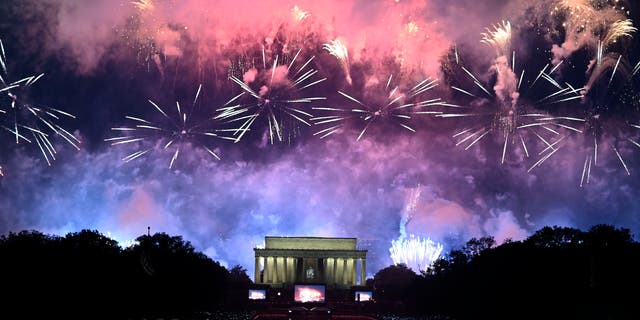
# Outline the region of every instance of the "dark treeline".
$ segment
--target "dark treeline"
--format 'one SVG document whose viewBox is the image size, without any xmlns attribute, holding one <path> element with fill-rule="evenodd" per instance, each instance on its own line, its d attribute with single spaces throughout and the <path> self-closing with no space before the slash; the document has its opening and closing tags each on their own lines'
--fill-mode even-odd
<svg viewBox="0 0 640 320">
<path fill-rule="evenodd" d="M 524 241 L 508 241 L 498 247 L 492 237 L 472 239 L 462 248 L 453 250 L 435 263 L 428 271 L 418 275 L 403 265 L 391 266 L 379 271 L 374 278 L 375 295 L 381 304 L 394 305 L 407 312 L 425 315 L 442 315 L 457 319 L 640 319 L 640 243 L 634 241 L 629 230 L 605 225 L 598 225 L 585 232 L 577 229 L 561 227 L 544 227 Z"/>
<path fill-rule="evenodd" d="M 196 311 L 204 311 L 230 309 L 241 307 L 246 298 L 247 289 L 251 282 L 244 269 L 238 266 L 228 270 L 193 248 L 191 244 L 180 237 L 159 233 L 139 237 L 136 245 L 123 249 L 113 240 L 95 231 L 83 230 L 63 237 L 48 235 L 35 231 L 25 231 L 0 237 L 0 273 L 2 277 L 2 290 L 4 297 L 0 314 L 10 314 L 14 318 L 30 319 L 38 316 L 93 319 L 100 318 L 136 318 L 192 314 Z"/>
<path fill-rule="evenodd" d="M 598 224 L 587 231 L 570 228 L 544 227 L 524 241 L 510 241 L 498 246 L 492 238 L 471 239 L 464 247 L 452 251 L 436 262 L 430 270 L 418 275 L 403 265 L 391 266 L 378 271 L 369 285 L 373 287 L 376 302 L 360 310 L 396 314 L 402 313 L 432 319 L 476 319 L 640 319 L 640 243 L 634 241 L 629 230 Z M 15 319 L 47 318 L 126 319 L 188 318 L 202 312 L 247 310 L 247 290 L 252 284 L 243 267 L 237 266 L 228 270 L 198 251 L 180 237 L 161 233 L 139 237 L 136 245 L 123 249 L 113 240 L 95 231 L 83 230 L 63 237 L 48 235 L 35 231 L 13 233 L 0 237 L 0 269 L 3 297 L 0 318 L 9 313 Z"/>
</svg>

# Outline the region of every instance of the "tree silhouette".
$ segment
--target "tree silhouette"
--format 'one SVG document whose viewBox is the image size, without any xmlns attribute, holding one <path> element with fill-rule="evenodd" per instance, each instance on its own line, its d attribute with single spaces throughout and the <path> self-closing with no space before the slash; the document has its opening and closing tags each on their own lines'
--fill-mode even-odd
<svg viewBox="0 0 640 320">
<path fill-rule="evenodd" d="M 396 265 L 392 265 L 378 271 L 374 276 L 373 282 L 374 290 L 374 294 L 379 301 L 400 301 L 407 302 L 409 297 L 408 290 L 418 277 L 416 273 L 404 264 L 398 264 Z"/>
<path fill-rule="evenodd" d="M 640 244 L 634 241 L 629 230 L 608 225 L 595 225 L 587 231 L 557 226 L 541 228 L 526 240 L 507 242 L 497 246 L 491 237 L 469 240 L 463 247 L 455 248 L 438 260 L 427 272 L 417 275 L 404 265 L 393 265 L 380 270 L 368 282 L 374 287 L 375 308 L 397 312 L 411 312 L 420 317 L 436 314 L 450 316 L 456 319 L 499 319 L 504 318 L 555 319 L 640 319 L 635 293 L 640 287 Z M 0 315 L 16 315 L 11 318 L 166 318 L 186 318 L 202 310 L 243 309 L 247 307 L 247 290 L 252 284 L 246 270 L 237 264 L 228 270 L 198 251 L 181 237 L 160 233 L 139 236 L 137 244 L 125 249 L 120 248 L 115 241 L 94 230 L 82 230 L 62 237 L 43 234 L 37 231 L 26 231 L 0 236 L 0 269 L 5 297 Z M 511 314 L 508 310 L 524 310 L 524 314 Z M 331 297 L 348 297 L 348 294 L 335 294 Z M 24 308 L 25 303 L 32 308 Z"/>
<path fill-rule="evenodd" d="M 61 316 L 66 317 L 98 317 L 111 318 L 176 314 L 188 314 L 202 310 L 210 310 L 223 307 L 223 296 L 229 281 L 229 271 L 201 253 L 195 251 L 192 245 L 178 236 L 172 236 L 162 233 L 138 237 L 139 244 L 122 250 L 115 241 L 95 231 L 83 230 L 60 237 L 46 235 L 36 231 L 25 231 L 0 237 L 0 272 L 5 278 L 2 289 L 10 297 L 4 301 L 7 307 L 0 311 L 26 318 Z M 21 308 L 26 303 L 34 308 Z"/>
</svg>

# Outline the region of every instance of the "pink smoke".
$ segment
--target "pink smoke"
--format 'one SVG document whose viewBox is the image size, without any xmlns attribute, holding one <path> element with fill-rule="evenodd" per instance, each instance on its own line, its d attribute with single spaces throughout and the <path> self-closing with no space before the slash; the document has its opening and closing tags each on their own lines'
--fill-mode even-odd
<svg viewBox="0 0 640 320">
<path fill-rule="evenodd" d="M 139 47 L 139 54 L 152 56 L 156 50 L 165 57 L 179 57 L 183 55 L 187 42 L 197 43 L 197 51 L 200 61 L 225 66 L 232 57 L 246 54 L 246 48 L 259 48 L 264 45 L 268 55 L 273 46 L 282 46 L 282 51 L 292 53 L 299 48 L 317 50 L 322 44 L 339 37 L 347 44 L 353 63 L 376 60 L 381 57 L 390 57 L 407 72 L 417 71 L 428 76 L 437 76 L 439 71 L 439 59 L 446 51 L 453 41 L 448 35 L 447 27 L 440 22 L 441 18 L 431 15 L 432 1 L 313 1 L 309 0 L 293 1 L 268 0 L 264 1 L 226 1 L 190 0 L 180 1 L 162 0 L 150 1 L 151 6 L 137 6 L 129 2 L 116 2 L 48 0 L 60 6 L 59 15 L 53 20 L 59 48 L 62 44 L 69 48 L 80 72 L 89 72 L 99 64 L 114 43 L 123 42 Z M 153 42 L 155 50 L 149 49 L 149 41 Z M 299 11 L 303 11 L 307 14 L 301 19 Z"/>
</svg>

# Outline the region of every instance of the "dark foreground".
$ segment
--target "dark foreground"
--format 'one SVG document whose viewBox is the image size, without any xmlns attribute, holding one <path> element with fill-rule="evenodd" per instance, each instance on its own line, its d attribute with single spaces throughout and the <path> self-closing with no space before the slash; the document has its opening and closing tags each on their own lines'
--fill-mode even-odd
<svg viewBox="0 0 640 320">
<path fill-rule="evenodd" d="M 85 230 L 62 237 L 46 235 L 33 230 L 0 236 L 0 280 L 3 297 L 0 301 L 0 319 L 192 319 L 196 320 L 301 319 L 379 319 L 387 320 L 440 319 L 472 320 L 487 319 L 542 319 L 640 320 L 640 243 L 635 241 L 629 230 L 605 225 L 597 225 L 586 231 L 571 228 L 547 227 L 540 229 L 527 239 L 497 245 L 492 238 L 470 239 L 465 246 L 451 251 L 438 261 L 426 272 L 417 274 L 403 265 L 390 266 L 378 271 L 372 279 L 368 279 L 366 289 L 371 292 L 376 302 L 366 305 L 353 303 L 353 292 L 341 294 L 327 291 L 326 309 L 296 308 L 291 297 L 271 298 L 267 292 L 267 304 L 257 305 L 248 301 L 248 290 L 255 286 L 241 266 L 227 269 L 196 250 L 180 237 L 159 234 L 140 236 L 136 245 L 123 249 L 114 241 L 96 231 Z"/>
</svg>

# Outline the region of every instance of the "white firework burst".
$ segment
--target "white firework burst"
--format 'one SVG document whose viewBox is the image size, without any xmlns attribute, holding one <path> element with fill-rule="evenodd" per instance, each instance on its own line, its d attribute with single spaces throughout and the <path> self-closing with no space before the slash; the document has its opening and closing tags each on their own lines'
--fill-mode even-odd
<svg viewBox="0 0 640 320">
<path fill-rule="evenodd" d="M 188 146 L 200 147 L 217 160 L 221 158 L 211 145 L 210 139 L 221 139 L 234 140 L 222 134 L 225 132 L 236 131 L 236 129 L 223 129 L 215 127 L 218 123 L 214 120 L 212 115 L 200 118 L 194 115 L 202 87 L 199 85 L 190 111 L 185 110 L 177 100 L 174 113 L 167 111 L 154 101 L 148 100 L 150 104 L 162 117 L 160 121 L 147 120 L 141 117 L 125 116 L 131 123 L 131 125 L 111 128 L 114 132 L 118 132 L 120 136 L 104 139 L 114 145 L 134 145 L 140 148 L 121 159 L 127 163 L 141 157 L 157 148 L 154 144 L 161 143 L 160 150 L 172 152 L 172 156 L 169 165 L 171 170 L 182 151 Z"/>
<path fill-rule="evenodd" d="M 16 81 L 9 80 L 8 66 L 4 46 L 0 39 L 0 127 L 10 134 L 15 144 L 25 143 L 37 145 L 43 157 L 49 166 L 56 158 L 57 150 L 51 138 L 60 137 L 78 150 L 80 141 L 60 124 L 64 118 L 75 119 L 74 115 L 57 108 L 33 105 L 29 98 L 29 90 L 44 77 L 44 73 L 36 76 L 29 76 Z"/>
<path fill-rule="evenodd" d="M 326 80 L 326 78 L 316 79 L 318 71 L 309 66 L 316 56 L 307 59 L 301 66 L 295 66 L 301 52 L 300 48 L 289 62 L 285 63 L 276 55 L 271 66 L 267 69 L 267 59 L 263 47 L 262 54 L 263 63 L 248 70 L 243 80 L 231 74 L 229 79 L 240 87 L 241 92 L 226 103 L 223 107 L 218 109 L 219 113 L 216 118 L 230 123 L 237 122 L 241 125 L 234 131 L 233 135 L 235 142 L 239 142 L 248 131 L 252 130 L 260 119 L 266 120 L 269 140 L 272 144 L 276 142 L 284 142 L 295 136 L 300 126 L 311 126 L 311 104 L 325 99 L 327 97 L 307 95 L 306 91 Z"/>
<path fill-rule="evenodd" d="M 313 108 L 316 110 L 330 113 L 329 115 L 319 116 L 312 119 L 316 125 L 329 125 L 313 134 L 324 138 L 337 132 L 349 122 L 355 122 L 360 128 L 356 141 L 360 140 L 371 126 L 383 122 L 393 122 L 408 131 L 413 132 L 417 130 L 408 122 L 418 115 L 432 115 L 442 113 L 430 108 L 435 106 L 456 107 L 443 101 L 439 98 L 425 98 L 425 94 L 436 87 L 438 83 L 437 79 L 425 78 L 403 94 L 397 85 L 392 85 L 394 75 L 390 75 L 382 89 L 378 91 L 384 93 L 379 97 L 375 95 L 360 99 L 342 91 L 338 91 L 338 94 L 347 99 L 347 103 L 355 105 L 351 108 L 343 108 L 321 107 Z"/>
</svg>

